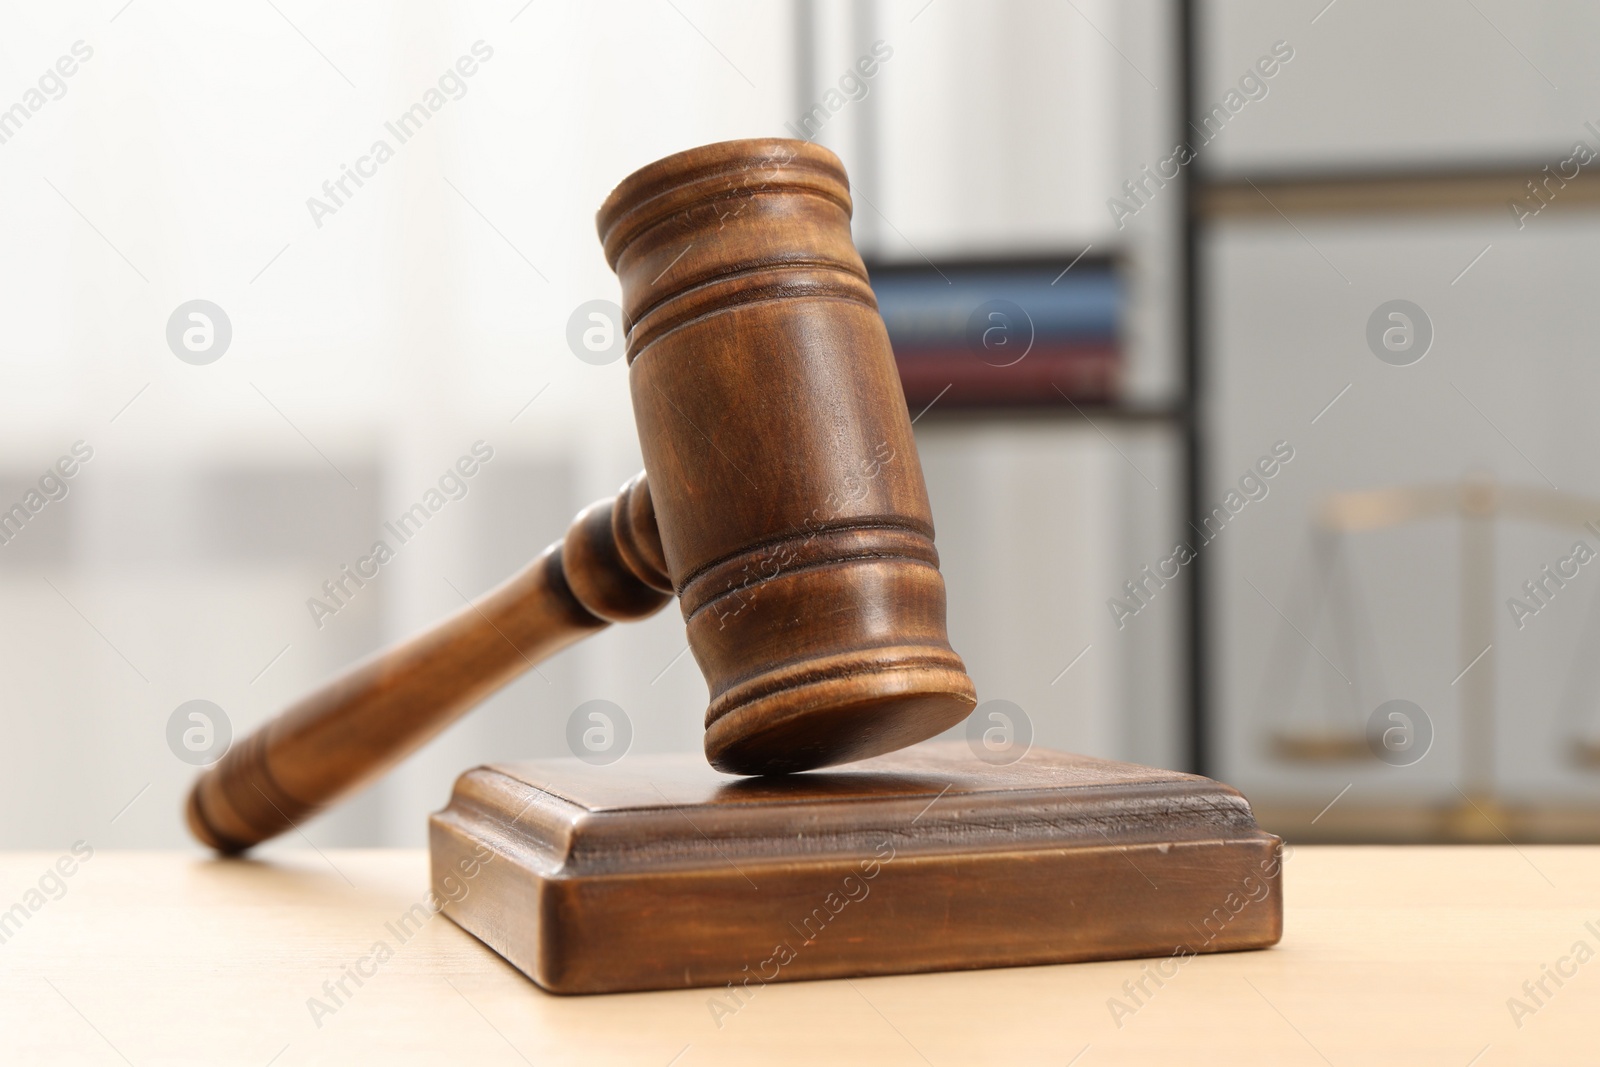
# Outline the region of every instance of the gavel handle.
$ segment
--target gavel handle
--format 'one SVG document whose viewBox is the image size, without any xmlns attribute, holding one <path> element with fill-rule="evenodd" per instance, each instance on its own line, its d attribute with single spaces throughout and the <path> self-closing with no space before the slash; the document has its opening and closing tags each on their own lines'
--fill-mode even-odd
<svg viewBox="0 0 1600 1067">
<path fill-rule="evenodd" d="M 536 663 L 612 622 L 644 618 L 672 598 L 647 484 L 641 472 L 617 496 L 581 511 L 565 536 L 521 572 L 440 623 L 356 665 L 303 698 L 228 751 L 196 781 L 187 802 L 187 821 L 194 836 L 221 853 L 239 853 L 294 826 L 344 795 L 375 779 L 494 691 Z"/>
</svg>

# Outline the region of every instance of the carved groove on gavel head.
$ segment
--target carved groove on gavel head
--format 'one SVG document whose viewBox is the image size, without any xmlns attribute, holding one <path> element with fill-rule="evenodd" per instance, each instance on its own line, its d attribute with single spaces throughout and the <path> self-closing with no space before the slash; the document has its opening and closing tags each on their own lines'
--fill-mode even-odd
<svg viewBox="0 0 1600 1067">
<path fill-rule="evenodd" d="M 610 195 L 596 220 L 608 260 L 621 280 L 633 404 L 663 551 L 662 559 L 687 621 L 689 642 L 711 689 L 704 748 L 714 767 L 743 775 L 795 771 L 868 757 L 931 737 L 965 718 L 975 704 L 974 688 L 945 633 L 945 598 L 927 495 L 888 338 L 850 231 L 851 202 L 843 167 L 831 152 L 806 142 L 765 139 L 714 144 L 669 157 L 632 174 Z"/>
</svg>

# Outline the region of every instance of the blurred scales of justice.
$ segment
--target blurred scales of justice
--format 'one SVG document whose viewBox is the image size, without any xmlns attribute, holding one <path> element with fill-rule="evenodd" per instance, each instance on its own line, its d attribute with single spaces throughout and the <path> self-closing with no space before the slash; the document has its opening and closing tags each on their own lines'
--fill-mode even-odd
<svg viewBox="0 0 1600 1067">
<path fill-rule="evenodd" d="M 1284 669 L 1269 673 L 1265 696 L 1269 707 L 1290 708 L 1290 721 L 1269 735 L 1270 752 L 1281 761 L 1309 764 L 1351 763 L 1375 759 L 1365 722 L 1372 707 L 1362 705 L 1362 678 L 1375 678 L 1377 653 L 1344 550 L 1346 536 L 1452 516 L 1460 517 L 1460 649 L 1467 668 L 1457 679 L 1462 737 L 1458 800 L 1441 808 L 1404 810 L 1392 804 L 1380 810 L 1352 805 L 1321 832 L 1321 837 L 1411 838 L 1477 841 L 1600 838 L 1600 810 L 1564 812 L 1506 807 L 1497 798 L 1495 784 L 1495 677 L 1492 658 L 1484 655 L 1495 639 L 1494 523 L 1502 517 L 1573 529 L 1600 517 L 1600 499 L 1540 487 L 1499 484 L 1480 474 L 1457 483 L 1333 493 L 1324 498 L 1312 522 L 1312 566 L 1302 572 L 1309 588 L 1311 627 L 1327 612 L 1341 658 L 1351 673 L 1323 689 L 1326 698 L 1320 723 L 1293 714 L 1291 697 L 1315 646 L 1284 617 L 1274 662 Z M 1567 739 L 1567 755 L 1576 766 L 1600 771 L 1600 736 L 1573 728 Z M 1584 666 L 1582 650 L 1599 644 L 1600 605 L 1597 601 L 1579 643 L 1575 672 Z M 1302 838 L 1320 835 L 1310 826 L 1296 826 Z M 1349 704 L 1341 715 L 1336 696 L 1341 690 Z M 1569 684 L 1569 704 L 1582 694 Z M 1285 813 L 1284 822 L 1305 822 Z"/>
</svg>

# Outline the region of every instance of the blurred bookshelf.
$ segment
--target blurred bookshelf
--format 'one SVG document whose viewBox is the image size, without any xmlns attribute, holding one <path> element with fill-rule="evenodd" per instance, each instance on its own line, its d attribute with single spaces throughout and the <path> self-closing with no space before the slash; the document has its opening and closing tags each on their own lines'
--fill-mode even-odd
<svg viewBox="0 0 1600 1067">
<path fill-rule="evenodd" d="M 1211 328 L 1226 317 L 1227 286 L 1210 255 L 1228 234 L 1277 226 L 1312 244 L 1302 227 L 1334 226 L 1364 233 L 1436 234 L 1439 222 L 1460 223 L 1463 234 L 1491 220 L 1509 233 L 1522 231 L 1517 205 L 1574 218 L 1600 211 L 1600 175 L 1590 170 L 1553 172 L 1576 136 L 1585 144 L 1600 138 L 1591 123 L 1554 136 L 1541 156 L 1536 143 L 1566 122 L 1554 108 L 1526 122 L 1505 117 L 1525 112 L 1507 108 L 1452 143 L 1423 147 L 1423 139 L 1385 141 L 1381 132 L 1348 163 L 1289 132 L 1318 130 L 1316 107 L 1347 98 L 1337 77 L 1325 74 L 1324 98 L 1309 90 L 1296 101 L 1302 112 L 1276 116 L 1278 126 L 1258 130 L 1259 141 L 1217 150 L 1236 154 L 1230 159 L 1203 155 L 1185 169 L 1183 335 L 1189 476 L 1187 516 L 1199 517 L 1208 505 L 1205 493 L 1229 474 L 1211 463 L 1222 435 L 1215 411 L 1219 358 Z M 1372 760 L 1364 740 L 1344 758 L 1348 778 L 1363 785 L 1345 801 L 1337 786 L 1313 801 L 1304 787 L 1255 786 L 1235 778 L 1242 763 L 1229 764 L 1228 779 L 1246 790 L 1264 828 L 1301 843 L 1600 843 L 1600 809 L 1592 801 L 1543 786 L 1504 797 L 1496 780 L 1431 796 L 1427 782 L 1364 796 L 1373 783 L 1358 777 Z M 1249 735 L 1248 724 L 1214 705 L 1226 664 L 1220 642 L 1239 639 L 1224 616 L 1214 578 L 1222 562 L 1203 552 L 1194 563 L 1188 638 L 1195 771 L 1222 774 L 1219 750 L 1225 734 Z M 1217 90 L 1205 77 L 1210 60 L 1226 54 L 1226 5 L 1183 0 L 1178 7 L 1183 92 L 1178 109 L 1180 136 L 1186 139 Z M 1381 107 L 1421 125 L 1426 108 L 1449 115 L 1439 101 L 1374 91 L 1359 106 Z M 1366 15 L 1395 23 L 1386 28 L 1397 48 L 1407 40 L 1402 22 L 1422 9 L 1399 16 L 1373 6 Z M 1318 758 L 1278 755 L 1293 773 L 1311 781 Z M 1237 5 L 1231 12 L 1241 27 L 1260 9 Z M 1498 60 L 1532 65 L 1521 47 Z M 1471 81 L 1500 88 L 1504 82 L 1486 71 Z M 1358 21 L 1342 30 L 1356 35 L 1377 25 Z M 1512 698 L 1512 714 L 1525 716 L 1533 709 Z M 1351 114 L 1340 115 L 1343 127 L 1366 128 Z M 1464 18 L 1476 30 L 1484 13 L 1468 10 Z M 1530 138 L 1517 125 L 1540 125 L 1540 137 Z M 1243 761 L 1239 738 L 1232 739 L 1232 759 Z M 1568 23 L 1595 17 L 1573 8 Z M 1567 36 L 1582 39 L 1574 24 L 1565 26 Z M 1498 751 L 1503 738 L 1484 741 Z"/>
</svg>

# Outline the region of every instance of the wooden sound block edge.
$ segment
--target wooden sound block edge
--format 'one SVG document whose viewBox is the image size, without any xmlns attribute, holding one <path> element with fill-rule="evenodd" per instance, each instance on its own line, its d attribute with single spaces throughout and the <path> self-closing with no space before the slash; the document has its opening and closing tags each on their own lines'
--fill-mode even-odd
<svg viewBox="0 0 1600 1067">
<path fill-rule="evenodd" d="M 1206 779 L 1047 753 L 1073 767 L 1127 768 L 1126 781 L 1025 790 L 969 788 L 931 817 L 928 796 L 799 796 L 742 803 L 678 802 L 664 791 L 657 805 L 582 803 L 526 782 L 525 768 L 479 768 L 462 775 L 450 805 L 429 820 L 433 884 L 446 914 L 549 992 L 604 993 L 787 981 L 1204 953 L 1269 947 L 1282 937 L 1281 840 L 1259 829 L 1236 791 Z M 606 769 L 582 769 L 604 795 Z"/>
</svg>

